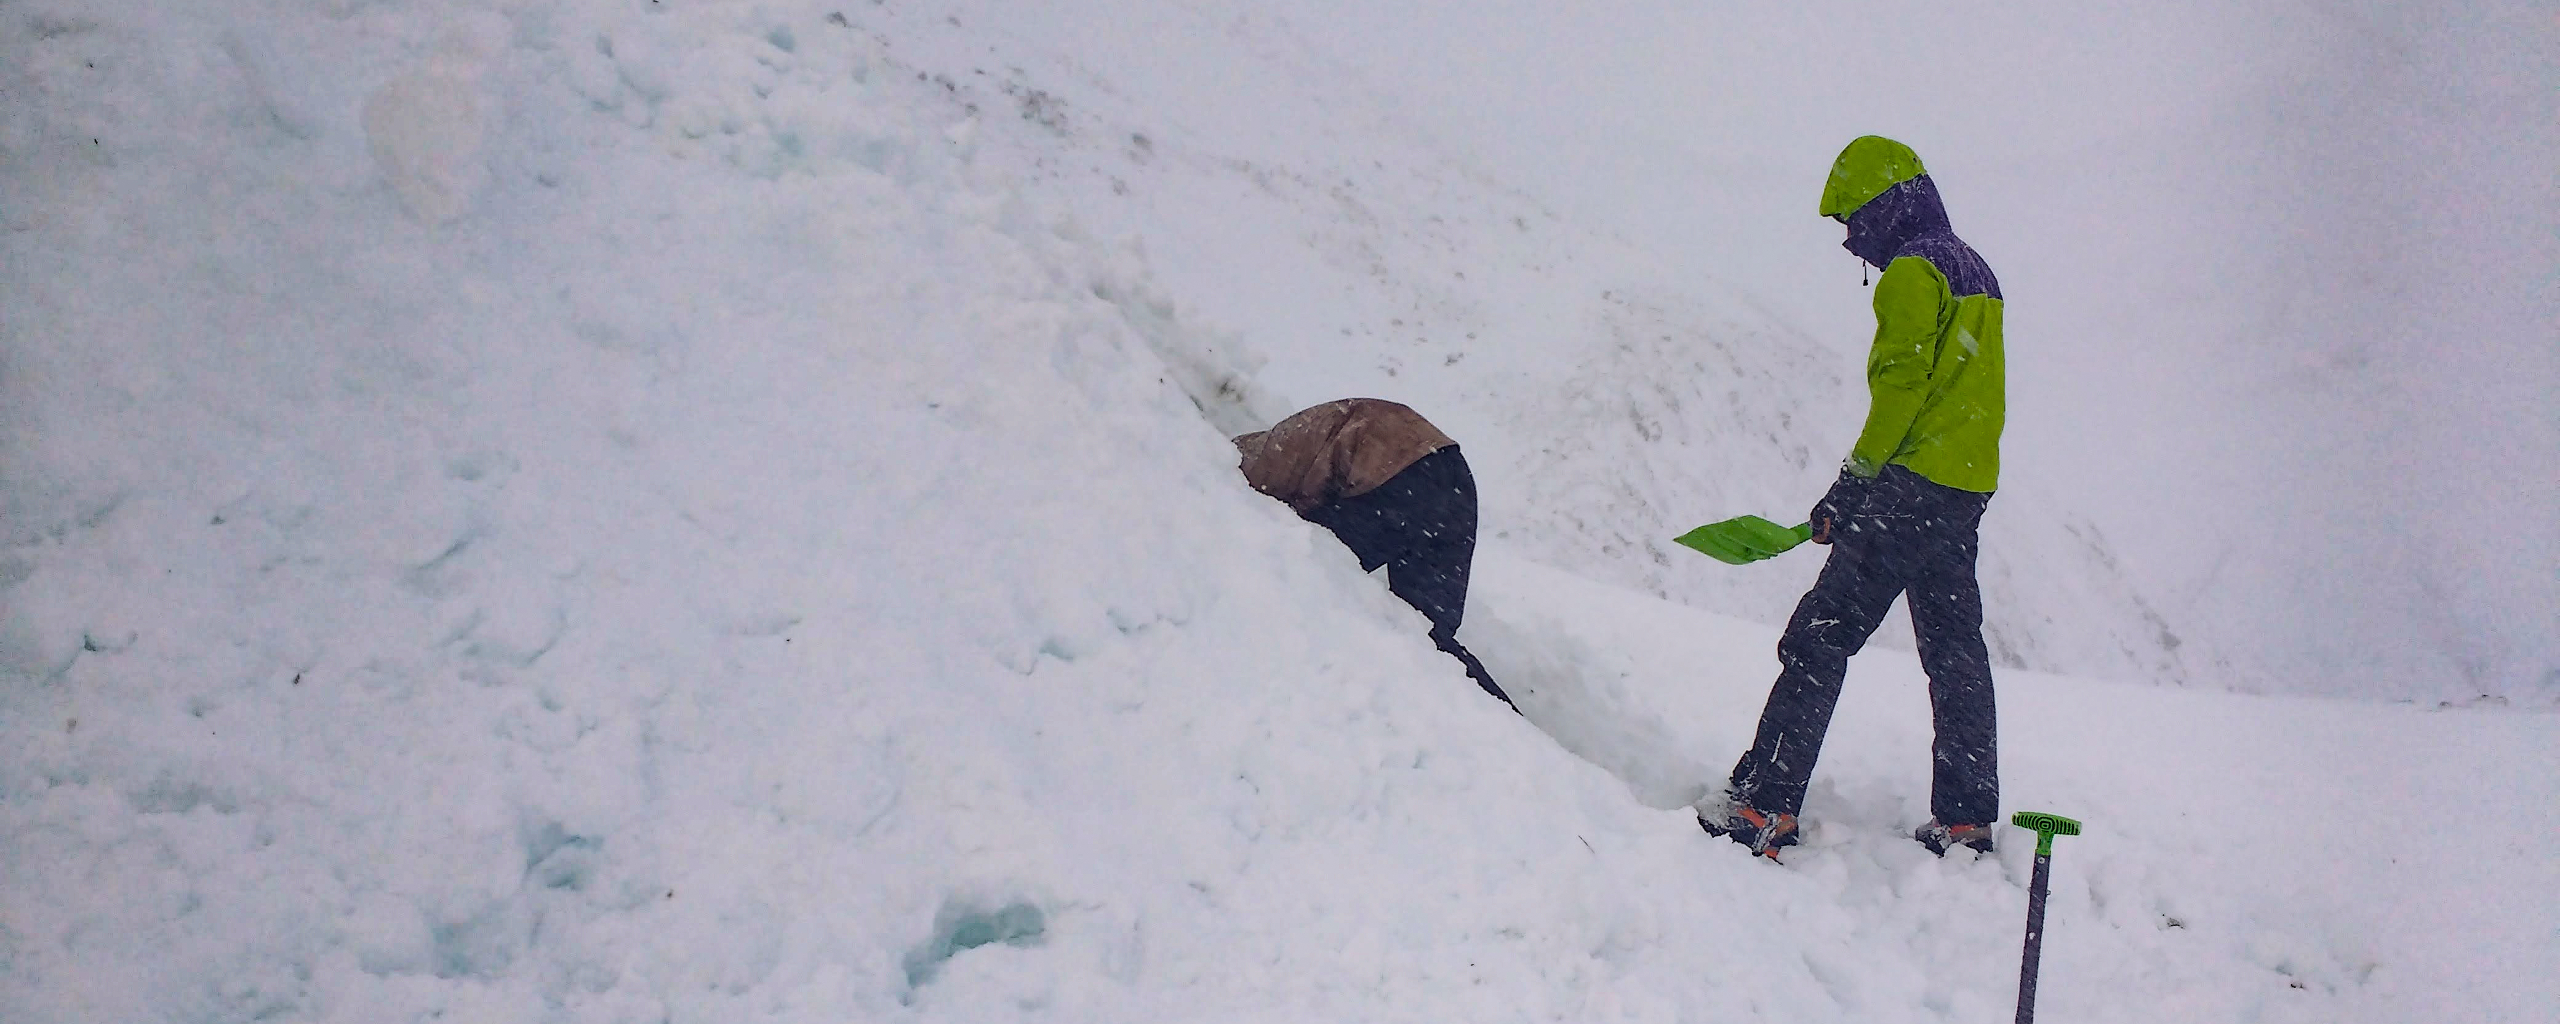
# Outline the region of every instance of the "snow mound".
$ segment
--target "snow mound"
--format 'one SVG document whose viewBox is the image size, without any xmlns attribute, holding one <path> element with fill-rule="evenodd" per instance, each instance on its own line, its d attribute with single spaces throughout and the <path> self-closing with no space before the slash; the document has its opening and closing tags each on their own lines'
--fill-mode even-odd
<svg viewBox="0 0 2560 1024">
<path fill-rule="evenodd" d="M 1036 210 L 973 161 L 978 122 L 906 77 L 874 73 L 873 43 L 841 18 L 591 4 L 521 11 L 470 76 L 434 63 L 454 29 L 437 11 L 372 4 L 333 20 L 101 7 L 80 23 L 10 21 L 4 61 L 55 101 L 12 109 L 7 138 L 40 200 L 7 237 L 9 339 L 5 686 L 0 687 L 0 837 L 6 837 L 0 1014 L 11 1019 L 730 1019 L 742 1015 L 1346 1017 L 1388 1004 L 1421 1013 L 1427 978 L 1480 973 L 1485 1007 L 1586 999 L 1545 985 L 1537 963 L 1600 941 L 1608 919 L 1530 935 L 1523 900 L 1591 854 L 1566 831 L 1476 818 L 1488 801 L 1539 807 L 1587 833 L 1681 834 L 1478 691 L 1339 545 L 1239 483 L 1220 421 L 1265 414 L 1230 342 L 1184 324 L 1133 254 Z M 1387 890 L 1417 898 L 1400 919 L 1376 913 Z"/>
</svg>

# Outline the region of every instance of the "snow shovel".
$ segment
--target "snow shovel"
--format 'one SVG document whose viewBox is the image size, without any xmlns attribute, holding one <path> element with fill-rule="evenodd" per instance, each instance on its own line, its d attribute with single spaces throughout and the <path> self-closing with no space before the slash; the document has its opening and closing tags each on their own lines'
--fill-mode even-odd
<svg viewBox="0 0 2560 1024">
<path fill-rule="evenodd" d="M 1698 527 L 1676 538 L 1674 542 L 1730 564 L 1739 565 L 1769 558 L 1787 551 L 1810 539 L 1812 532 L 1810 523 L 1788 528 L 1754 515 L 1744 515 L 1730 519 Z"/>
<path fill-rule="evenodd" d="M 2037 831 L 2038 841 L 2029 896 L 2019 992 L 2015 1024 L 2031 1024 L 2049 878 L 2052 841 L 2056 835 L 2081 835 L 2081 824 L 2075 820 L 2048 813 L 2021 811 L 2012 816 L 2012 824 Z"/>
</svg>

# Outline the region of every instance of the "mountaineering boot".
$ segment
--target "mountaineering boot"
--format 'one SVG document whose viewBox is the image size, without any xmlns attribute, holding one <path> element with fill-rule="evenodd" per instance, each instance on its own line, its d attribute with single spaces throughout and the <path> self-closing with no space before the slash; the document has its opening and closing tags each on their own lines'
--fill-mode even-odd
<svg viewBox="0 0 2560 1024">
<path fill-rule="evenodd" d="M 1778 812 L 1763 812 L 1745 804 L 1736 807 L 1734 815 L 1728 819 L 1727 835 L 1734 841 L 1749 848 L 1753 854 L 1776 860 L 1776 849 L 1797 844 L 1797 815 Z"/>
<path fill-rule="evenodd" d="M 1747 848 L 1755 855 L 1776 859 L 1776 849 L 1797 844 L 1797 817 L 1792 814 L 1763 811 L 1736 800 L 1727 791 L 1700 803 L 1697 810 L 1700 826 L 1711 835 L 1726 837 Z"/>
<path fill-rule="evenodd" d="M 1944 857 L 1951 847 L 1962 846 L 1980 853 L 1992 853 L 1994 845 L 1992 824 L 1969 824 L 1947 825 L 1932 819 L 1929 823 L 1916 829 L 1912 836 L 1922 845 L 1936 855 Z"/>
<path fill-rule="evenodd" d="M 1712 836 L 1723 837 L 1729 834 L 1730 829 L 1729 822 L 1739 804 L 1729 788 L 1718 788 L 1710 795 L 1692 805 L 1702 829 Z"/>
</svg>

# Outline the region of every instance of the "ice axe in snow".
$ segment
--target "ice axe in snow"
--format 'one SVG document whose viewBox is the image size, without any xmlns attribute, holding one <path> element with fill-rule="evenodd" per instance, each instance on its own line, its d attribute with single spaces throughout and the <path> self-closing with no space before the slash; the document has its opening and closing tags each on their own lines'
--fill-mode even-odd
<svg viewBox="0 0 2560 1024">
<path fill-rule="evenodd" d="M 1792 549 L 1811 538 L 1812 530 L 1810 523 L 1788 528 L 1754 515 L 1745 515 L 1698 527 L 1674 539 L 1676 543 L 1730 564 L 1740 565 L 1769 558 Z"/>
<path fill-rule="evenodd" d="M 2012 816 L 2012 824 L 2037 831 L 2038 840 L 2029 896 L 2019 992 L 2015 1024 L 2031 1024 L 2049 877 L 2052 842 L 2056 835 L 2081 835 L 2081 824 L 2075 820 L 2048 813 L 2021 811 Z"/>
</svg>

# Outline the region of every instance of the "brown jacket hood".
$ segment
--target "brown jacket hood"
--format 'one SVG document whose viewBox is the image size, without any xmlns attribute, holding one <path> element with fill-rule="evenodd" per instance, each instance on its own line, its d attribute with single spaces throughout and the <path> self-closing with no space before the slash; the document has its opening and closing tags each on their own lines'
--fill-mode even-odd
<svg viewBox="0 0 2560 1024">
<path fill-rule="evenodd" d="M 1242 473 L 1256 490 L 1284 501 L 1302 513 L 1328 502 L 1369 492 L 1428 454 L 1455 443 L 1410 407 L 1386 400 L 1357 398 L 1332 401 L 1295 413 L 1266 430 L 1237 437 Z"/>
</svg>

